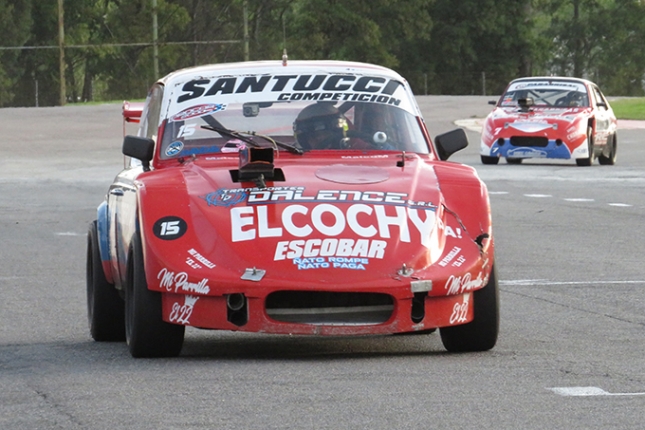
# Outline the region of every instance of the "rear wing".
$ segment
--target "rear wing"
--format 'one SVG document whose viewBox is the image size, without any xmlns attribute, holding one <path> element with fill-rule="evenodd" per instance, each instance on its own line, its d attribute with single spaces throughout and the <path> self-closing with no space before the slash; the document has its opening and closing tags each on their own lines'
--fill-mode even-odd
<svg viewBox="0 0 645 430">
<path fill-rule="evenodd" d="M 144 104 L 143 102 L 134 102 L 124 101 L 122 106 L 123 126 L 123 135 L 126 136 L 126 123 L 139 123 L 142 115 Z"/>
</svg>

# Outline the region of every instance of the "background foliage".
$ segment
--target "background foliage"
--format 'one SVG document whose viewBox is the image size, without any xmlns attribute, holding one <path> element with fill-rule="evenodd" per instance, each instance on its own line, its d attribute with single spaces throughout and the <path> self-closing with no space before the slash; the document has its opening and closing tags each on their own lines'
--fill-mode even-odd
<svg viewBox="0 0 645 430">
<path fill-rule="evenodd" d="M 520 76 L 553 74 L 588 78 L 598 83 L 609 96 L 643 96 L 645 75 L 645 0 L 245 0 L 157 0 L 159 39 L 159 75 L 193 65 L 244 60 L 244 35 L 243 4 L 247 5 L 249 59 L 254 60 L 279 59 L 285 46 L 291 59 L 331 59 L 373 62 L 393 68 L 409 80 L 416 94 L 499 94 L 509 80 Z M 152 0 L 64 0 L 65 31 L 66 95 L 68 102 L 142 98 L 155 79 L 152 42 Z M 0 106 L 43 106 L 59 104 L 58 0 L 0 0 L 0 23 L 5 31 L 0 50 Z M 139 44 L 135 46 L 120 46 L 127 43 Z"/>
</svg>

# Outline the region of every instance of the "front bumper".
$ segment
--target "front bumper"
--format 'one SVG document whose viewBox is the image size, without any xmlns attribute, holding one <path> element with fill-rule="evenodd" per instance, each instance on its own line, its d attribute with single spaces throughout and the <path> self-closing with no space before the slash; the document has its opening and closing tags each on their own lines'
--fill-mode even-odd
<svg viewBox="0 0 645 430">
<path fill-rule="evenodd" d="M 167 322 L 192 326 L 199 328 L 282 334 L 337 335 L 358 335 L 412 332 L 467 323 L 473 319 L 473 309 L 472 290 L 455 295 L 434 297 L 423 293 L 416 293 L 410 297 L 398 297 L 390 294 L 391 304 L 365 306 L 361 305 L 299 308 L 267 308 L 267 296 L 248 296 L 243 293 L 235 293 L 234 308 L 231 307 L 231 295 L 219 296 L 202 296 L 166 293 L 162 294 L 163 317 Z"/>
<path fill-rule="evenodd" d="M 565 142 L 559 139 L 550 139 L 544 138 L 538 145 L 532 145 L 530 139 L 523 142 L 517 142 L 515 137 L 501 138 L 496 139 L 490 149 L 490 156 L 494 157 L 519 158 L 539 158 L 562 159 L 572 159 L 571 151 Z"/>
<path fill-rule="evenodd" d="M 412 332 L 469 323 L 474 318 L 473 293 L 487 285 L 493 263 L 484 253 L 472 265 L 455 270 L 445 261 L 445 267 L 437 267 L 431 280 L 398 274 L 384 279 L 334 285 L 321 284 L 314 286 L 283 285 L 274 280 L 232 282 L 227 285 L 208 282 L 209 288 L 201 291 L 197 287 L 188 292 L 176 287 L 151 286 L 152 290 L 162 293 L 163 318 L 166 322 L 208 329 L 213 329 L 286 334 L 340 335 L 379 334 Z"/>
</svg>

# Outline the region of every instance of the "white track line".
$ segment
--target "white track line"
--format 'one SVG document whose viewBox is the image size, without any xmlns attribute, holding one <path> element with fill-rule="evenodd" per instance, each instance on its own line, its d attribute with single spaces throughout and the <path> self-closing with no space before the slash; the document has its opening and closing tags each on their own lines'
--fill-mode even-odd
<svg viewBox="0 0 645 430">
<path fill-rule="evenodd" d="M 554 281 L 535 279 L 527 279 L 523 280 L 499 280 L 500 285 L 511 286 L 541 286 L 574 285 L 606 285 L 610 284 L 614 285 L 627 284 L 645 284 L 645 280 L 618 280 L 596 281 Z"/>
</svg>

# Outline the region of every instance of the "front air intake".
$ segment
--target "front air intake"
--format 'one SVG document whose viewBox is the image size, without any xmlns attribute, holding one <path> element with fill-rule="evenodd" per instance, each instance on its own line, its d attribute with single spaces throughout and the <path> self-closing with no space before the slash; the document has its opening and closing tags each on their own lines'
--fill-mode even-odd
<svg viewBox="0 0 645 430">
<path fill-rule="evenodd" d="M 266 300 L 266 313 L 271 319 L 281 322 L 321 325 L 373 325 L 385 323 L 392 315 L 394 307 L 394 301 L 390 295 L 377 293 L 312 292 L 306 291 L 281 291 L 270 294 Z"/>
<path fill-rule="evenodd" d="M 548 139 L 546 137 L 532 136 L 514 136 L 510 138 L 511 145 L 518 147 L 547 147 L 548 143 Z"/>
</svg>

